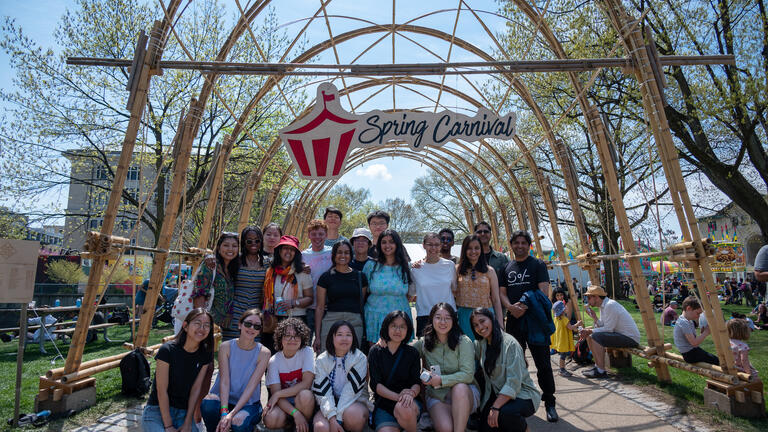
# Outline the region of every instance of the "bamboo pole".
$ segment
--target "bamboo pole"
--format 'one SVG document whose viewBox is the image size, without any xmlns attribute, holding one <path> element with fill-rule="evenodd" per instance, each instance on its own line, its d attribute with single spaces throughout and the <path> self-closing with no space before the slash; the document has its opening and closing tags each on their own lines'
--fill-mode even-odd
<svg viewBox="0 0 768 432">
<path fill-rule="evenodd" d="M 200 233 L 198 239 L 197 247 L 203 249 L 207 247 L 210 243 L 211 231 L 212 224 L 218 197 L 226 165 L 229 159 L 233 145 L 232 137 L 226 134 L 219 149 L 218 154 L 213 167 L 214 174 L 208 192 L 208 200 L 207 200 L 203 223 L 200 229 Z"/>
<path fill-rule="evenodd" d="M 592 136 L 597 137 L 596 143 L 610 200 L 619 226 L 619 231 L 626 249 L 630 255 L 637 255 L 636 245 L 634 241 L 622 196 L 619 189 L 615 165 L 611 153 L 611 144 L 605 126 L 600 118 L 596 107 L 592 106 L 584 113 L 587 121 L 587 126 Z M 664 353 L 663 341 L 660 336 L 649 294 L 643 287 L 645 286 L 645 279 L 643 275 L 639 258 L 634 257 L 627 260 L 630 268 L 631 275 L 635 289 L 636 300 L 640 309 L 649 345 L 657 348 L 659 353 Z M 663 382 L 670 382 L 671 378 L 665 364 L 656 361 L 655 366 L 658 379 Z"/>
<path fill-rule="evenodd" d="M 81 369 L 71 373 L 66 374 L 61 376 L 60 379 L 62 383 L 66 383 L 70 381 L 76 381 L 83 378 L 89 377 L 97 373 L 109 370 L 119 366 L 119 365 L 122 360 L 114 360 L 114 361 L 105 363 L 85 369 Z"/>
<path fill-rule="evenodd" d="M 125 183 L 144 109 L 146 105 L 148 91 L 151 77 L 150 72 L 153 66 L 152 62 L 160 45 L 161 29 L 161 23 L 156 21 L 153 27 L 148 48 L 143 60 L 140 72 L 136 74 L 138 82 L 131 96 L 134 101 L 124 139 L 122 144 L 121 151 L 101 229 L 102 234 L 112 234 Z M 93 260 L 79 315 L 79 319 L 72 337 L 70 346 L 65 363 L 65 372 L 70 373 L 78 369 L 80 365 L 88 328 L 96 310 L 94 302 L 99 291 L 106 258 L 105 256 L 97 256 Z"/>
<path fill-rule="evenodd" d="M 654 73 L 654 67 L 659 68 L 660 59 L 650 59 L 648 45 L 654 44 L 650 32 L 644 33 L 642 28 L 626 11 L 621 3 L 615 0 L 601 0 L 600 4 L 619 33 L 627 51 L 636 64 L 634 70 L 640 85 L 644 109 L 649 121 L 659 152 L 675 210 L 684 239 L 693 242 L 700 256 L 706 256 L 706 251 L 699 232 L 694 212 L 681 171 L 676 149 L 674 145 L 664 109 L 663 85 Z M 723 370 L 732 374 L 736 372 L 733 357 L 730 352 L 728 336 L 718 299 L 710 301 L 710 293 L 717 293 L 709 261 L 703 259 L 690 262 L 697 285 L 704 312 L 712 331 L 712 338 Z"/>
<path fill-rule="evenodd" d="M 537 171 L 536 179 L 543 194 L 543 201 L 549 215 L 552 232 L 552 239 L 560 257 L 565 257 L 565 250 L 559 230 L 557 219 L 557 212 L 556 203 L 549 179 Z M 578 300 L 572 280 L 569 267 L 562 267 L 564 277 L 574 311 L 578 320 L 581 320 L 580 302 Z M 552 287 L 547 295 L 551 295 Z"/>
<path fill-rule="evenodd" d="M 186 183 L 192 145 L 201 119 L 203 108 L 196 99 L 192 99 L 189 110 L 184 119 L 184 125 L 176 142 L 172 184 L 167 203 L 165 216 L 162 224 L 157 246 L 162 249 L 169 248 L 176 223 L 180 204 Z M 168 254 L 155 254 L 149 283 L 136 340 L 136 346 L 143 346 L 147 343 L 158 296 L 160 292 L 165 274 L 165 266 Z"/>
<path fill-rule="evenodd" d="M 607 67 L 617 67 L 629 69 L 634 66 L 630 58 L 590 58 L 582 59 L 526 60 L 478 62 L 457 62 L 394 64 L 335 64 L 238 62 L 165 60 L 160 62 L 159 67 L 165 69 L 198 70 L 205 74 L 256 75 L 302 76 L 388 76 L 490 74 L 533 72 L 582 72 Z M 731 55 L 710 55 L 706 56 L 660 56 L 661 65 L 684 65 L 735 64 L 735 58 Z M 128 59 L 73 57 L 67 57 L 67 65 L 92 66 L 130 67 L 132 61 Z"/>
<path fill-rule="evenodd" d="M 621 348 L 614 350 L 621 351 L 626 351 L 643 358 L 656 362 L 661 362 L 679 369 L 685 370 L 691 372 L 726 383 L 734 385 L 740 384 L 742 377 L 746 376 L 745 381 L 749 382 L 749 375 L 741 373 L 741 375 L 733 375 L 722 372 L 722 368 L 704 363 L 691 364 L 684 361 L 681 356 L 666 352 L 662 355 L 656 354 L 650 354 L 638 348 Z"/>
</svg>

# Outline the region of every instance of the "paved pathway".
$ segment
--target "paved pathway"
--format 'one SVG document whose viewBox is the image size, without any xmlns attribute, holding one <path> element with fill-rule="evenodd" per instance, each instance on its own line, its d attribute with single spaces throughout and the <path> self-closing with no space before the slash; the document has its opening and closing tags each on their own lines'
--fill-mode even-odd
<svg viewBox="0 0 768 432">
<path fill-rule="evenodd" d="M 637 431 L 662 432 L 689 431 L 705 432 L 709 430 L 704 424 L 680 413 L 679 409 L 658 400 L 644 393 L 634 386 L 622 384 L 610 379 L 592 380 L 583 377 L 580 370 L 573 370 L 573 377 L 565 378 L 556 375 L 556 392 L 558 412 L 561 418 L 558 423 L 547 423 L 543 403 L 534 417 L 528 419 L 531 431 L 615 431 L 630 432 Z M 101 418 L 95 424 L 74 429 L 79 432 L 102 431 L 140 431 L 141 405 Z M 266 392 L 262 386 L 262 400 L 266 404 Z M 531 370 L 535 382 L 535 369 Z M 528 362 L 533 368 L 533 361 Z"/>
</svg>

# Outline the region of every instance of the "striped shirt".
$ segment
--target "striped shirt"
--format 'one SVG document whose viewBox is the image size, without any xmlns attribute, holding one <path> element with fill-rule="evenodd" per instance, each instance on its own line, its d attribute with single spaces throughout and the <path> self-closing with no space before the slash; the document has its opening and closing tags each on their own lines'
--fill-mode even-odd
<svg viewBox="0 0 768 432">
<path fill-rule="evenodd" d="M 231 324 L 229 329 L 223 329 L 222 334 L 224 340 L 236 338 L 239 334 L 238 323 L 242 313 L 250 309 L 263 307 L 263 288 L 266 270 L 265 268 L 257 270 L 244 267 L 240 267 L 235 286 L 235 291 L 232 308 L 233 314 Z"/>
</svg>

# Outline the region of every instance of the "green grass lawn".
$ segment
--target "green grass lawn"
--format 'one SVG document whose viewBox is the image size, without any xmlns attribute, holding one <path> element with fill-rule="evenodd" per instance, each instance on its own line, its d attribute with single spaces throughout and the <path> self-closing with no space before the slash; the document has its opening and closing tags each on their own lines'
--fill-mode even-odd
<svg viewBox="0 0 768 432">
<path fill-rule="evenodd" d="M 96 375 L 97 402 L 94 406 L 67 419 L 54 422 L 50 430 L 67 430 L 94 423 L 96 419 L 102 416 L 123 410 L 142 401 L 135 398 L 124 397 L 121 393 L 121 378 L 119 369 L 116 368 Z M 57 353 L 53 343 L 48 341 L 44 346 L 48 354 L 40 354 L 37 344 L 27 345 L 24 355 L 20 412 L 29 414 L 34 408 L 34 401 L 39 385 L 39 377 L 51 368 L 62 367 L 65 362 L 59 358 L 53 365 L 51 361 Z M 6 420 L 12 417 L 15 391 L 17 340 L 7 343 L 0 343 L 0 430 L 10 430 Z M 121 345 L 126 341 L 130 341 L 130 326 L 118 326 L 109 329 L 108 333 L 112 343 L 106 343 L 100 334 L 96 341 L 86 345 L 83 355 L 83 361 L 119 354 L 126 351 Z M 173 327 L 161 322 L 161 328 L 152 330 L 149 340 L 149 345 L 159 343 L 162 338 L 172 333 Z M 69 340 L 55 342 L 62 354 L 66 358 L 69 346 Z M 150 360 L 150 366 L 154 370 L 154 362 Z"/>
<path fill-rule="evenodd" d="M 747 419 L 737 418 L 706 408 L 703 403 L 703 391 L 706 386 L 706 379 L 699 375 L 671 367 L 669 368 L 672 380 L 670 384 L 661 384 L 656 380 L 655 369 L 647 367 L 647 360 L 633 355 L 633 368 L 620 368 L 619 373 L 622 378 L 639 386 L 654 386 L 675 397 L 677 406 L 689 412 L 699 416 L 706 416 L 709 420 L 722 425 L 726 428 L 743 431 L 768 431 L 768 419 Z M 750 360 L 764 381 L 768 373 L 768 330 L 753 331 L 748 343 L 750 347 Z M 621 301 L 622 305 L 628 310 L 638 324 L 642 337 L 642 344 L 647 345 L 646 333 L 642 323 L 640 312 L 631 301 Z M 722 310 L 727 320 L 734 311 L 746 314 L 751 312 L 752 307 L 736 305 L 725 305 L 721 303 Z M 715 348 L 710 336 L 700 345 L 706 351 L 715 353 Z M 664 342 L 673 343 L 672 327 L 664 327 Z M 587 325 L 592 325 L 591 320 L 587 315 L 583 314 Z M 656 314 L 656 321 L 660 323 L 660 314 Z M 672 352 L 679 352 L 673 348 Z"/>
</svg>

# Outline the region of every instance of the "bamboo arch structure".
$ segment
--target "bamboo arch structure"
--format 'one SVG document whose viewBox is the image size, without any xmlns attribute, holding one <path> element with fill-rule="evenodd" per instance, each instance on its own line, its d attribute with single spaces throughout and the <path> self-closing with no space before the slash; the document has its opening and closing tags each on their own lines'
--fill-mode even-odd
<svg viewBox="0 0 768 432">
<path fill-rule="evenodd" d="M 475 10 L 464 0 L 454 9 L 438 9 L 403 23 L 381 24 L 357 17 L 339 16 L 332 17 L 360 23 L 364 26 L 334 35 L 327 10 L 333 1 L 321 0 L 319 8 L 299 31 L 277 64 L 250 64 L 268 78 L 254 96 L 237 114 L 227 106 L 237 123 L 221 145 L 212 179 L 208 185 L 208 210 L 213 209 L 232 146 L 243 135 L 251 135 L 244 125 L 257 105 L 274 89 L 288 103 L 281 81 L 330 49 L 336 56 L 338 72 L 303 72 L 340 78 L 343 84 L 340 97 L 377 86 L 438 89 L 436 109 L 443 93 L 451 94 L 474 107 L 492 105 L 461 71 L 455 72 L 485 100 L 481 102 L 445 83 L 454 47 L 476 57 L 528 106 L 544 134 L 530 144 L 516 136 L 512 141 L 522 155 L 514 161 L 506 160 L 494 145 L 482 139 L 476 151 L 461 142 L 415 154 L 403 149 L 403 145 L 395 143 L 352 151 L 346 173 L 365 162 L 388 156 L 417 160 L 444 178 L 456 194 L 468 225 L 474 224 L 474 216 L 486 215 L 493 228 L 495 244 L 500 244 L 498 220 L 486 198 L 487 194 L 502 214 L 500 219 L 507 234 L 513 227 L 505 202 L 511 203 L 518 226 L 532 230 L 541 254 L 538 215 L 531 191 L 522 186 L 513 171 L 518 168 L 529 169 L 549 220 L 552 239 L 560 261 L 571 296 L 576 297 L 567 266 L 578 264 L 589 272 L 591 280 L 599 280 L 599 260 L 626 258 L 635 287 L 645 286 L 638 255 L 618 183 L 611 139 L 595 105 L 585 95 L 586 88 L 576 71 L 621 66 L 636 77 L 642 94 L 644 110 L 659 153 L 684 241 L 677 248 L 679 259 L 692 266 L 707 320 L 710 324 L 721 367 L 719 371 L 733 388 L 746 385 L 736 372 L 719 303 L 708 296 L 716 291 L 708 258 L 712 249 L 701 239 L 665 114 L 661 67 L 665 61 L 681 64 L 732 63 L 733 59 L 667 59 L 657 56 L 651 36 L 637 19 L 629 14 L 619 0 L 594 0 L 618 35 L 627 59 L 570 60 L 541 11 L 526 0 L 510 0 L 535 27 L 534 37 L 540 35 L 559 62 L 516 64 L 480 16 L 489 12 Z M 152 78 L 168 66 L 203 70 L 205 79 L 198 96 L 191 101 L 174 141 L 174 174 L 166 215 L 162 226 L 135 345 L 146 347 L 154 310 L 161 285 L 194 137 L 198 134 L 202 112 L 211 96 L 218 98 L 216 83 L 220 75 L 237 72 L 238 63 L 227 63 L 235 44 L 247 35 L 257 41 L 250 24 L 272 3 L 268 0 L 256 0 L 245 9 L 236 1 L 241 14 L 212 62 L 163 62 L 163 48 L 172 34 L 186 51 L 173 25 L 180 15 L 181 0 L 160 1 L 163 15 L 155 23 L 149 37 L 140 37 L 131 71 L 129 105 L 131 114 L 100 235 L 108 250 L 95 253 L 82 308 L 64 368 L 41 380 L 39 398 L 75 391 L 94 382 L 79 381 L 66 383 L 62 376 L 85 378 L 105 368 L 82 362 L 83 346 L 108 255 L 121 247 L 111 241 L 117 210 Z M 576 104 L 585 118 L 590 139 L 596 144 L 611 202 L 626 251 L 620 258 L 587 253 L 568 263 L 558 225 L 558 207 L 548 179 L 539 169 L 531 152 L 546 144 L 562 171 L 581 250 L 590 251 L 585 219 L 578 201 L 578 178 L 567 144 L 557 137 L 554 125 L 537 104 L 527 87 L 516 77 L 515 67 L 520 71 L 565 71 L 575 93 Z M 355 58 L 354 62 L 389 35 L 393 36 L 393 65 L 380 74 L 388 78 L 377 78 L 340 64 L 337 49 L 340 44 L 378 33 L 385 33 Z M 649 345 L 645 352 L 660 381 L 671 381 L 667 365 L 676 366 L 659 333 L 648 292 L 642 288 L 635 291 Z M 441 83 L 414 77 L 421 72 L 412 65 L 395 65 L 394 40 L 396 35 L 411 41 L 445 65 Z M 304 187 L 300 198 L 294 202 L 284 223 L 285 232 L 299 233 L 336 181 L 310 181 Z M 277 139 L 266 147 L 249 137 L 264 153 L 244 185 L 237 231 L 250 222 L 254 196 L 282 145 Z M 461 12 L 472 14 L 500 56 L 495 56 L 457 36 L 458 17 Z M 330 36 L 288 61 L 287 57 L 312 21 L 323 15 Z M 258 223 L 270 221 L 281 189 L 293 178 L 291 168 L 267 191 Z M 452 34 L 415 24 L 418 20 L 448 12 L 457 12 Z M 213 211 L 207 211 L 196 249 L 188 253 L 199 258 L 210 241 Z M 408 36 L 417 35 L 448 43 L 450 52 L 445 59 Z M 125 60 L 106 59 L 71 59 L 72 64 L 125 66 Z M 355 76 L 366 80 L 346 86 L 345 76 Z M 310 113 L 311 106 L 298 113 L 287 103 L 296 118 Z M 376 72 L 372 66 L 364 70 Z"/>
</svg>

